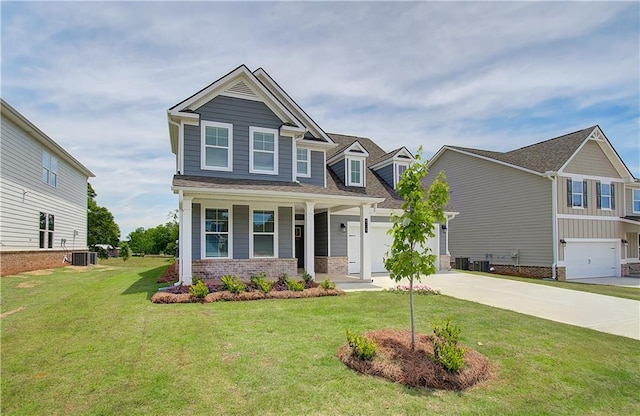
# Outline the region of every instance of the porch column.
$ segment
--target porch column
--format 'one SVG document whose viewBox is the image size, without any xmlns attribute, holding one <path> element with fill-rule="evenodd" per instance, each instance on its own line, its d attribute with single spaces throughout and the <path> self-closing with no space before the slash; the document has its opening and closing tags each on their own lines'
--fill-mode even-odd
<svg viewBox="0 0 640 416">
<path fill-rule="evenodd" d="M 305 245 L 305 269 L 313 278 L 315 281 L 315 273 L 314 266 L 315 256 L 314 237 L 315 233 L 314 220 L 314 210 L 315 202 L 306 202 L 305 205 Z"/>
<path fill-rule="evenodd" d="M 179 282 L 183 285 L 192 285 L 192 197 L 183 197 L 181 207 L 180 240 L 179 248 L 180 268 L 180 278 Z"/>
<path fill-rule="evenodd" d="M 360 276 L 361 280 L 371 280 L 371 261 L 370 238 L 371 233 L 369 232 L 371 227 L 370 218 L 370 207 L 367 203 L 360 206 L 360 265 L 361 271 Z"/>
</svg>

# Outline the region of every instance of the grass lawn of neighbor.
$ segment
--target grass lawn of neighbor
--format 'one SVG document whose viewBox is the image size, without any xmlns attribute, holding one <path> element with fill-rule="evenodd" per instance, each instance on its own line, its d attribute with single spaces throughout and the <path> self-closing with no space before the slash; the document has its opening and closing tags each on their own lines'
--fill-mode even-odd
<svg viewBox="0 0 640 416">
<path fill-rule="evenodd" d="M 149 299 L 160 285 L 155 282 L 168 264 L 167 258 L 143 258 L 107 260 L 94 267 L 57 269 L 1 278 L 1 415 L 328 415 L 458 414 L 491 415 L 573 414 L 588 415 L 640 414 L 640 341 L 549 321 L 439 295 L 415 297 L 417 332 L 431 333 L 431 323 L 450 318 L 462 328 L 461 342 L 489 358 L 495 375 L 491 381 L 461 392 L 409 388 L 350 370 L 335 356 L 339 347 L 346 343 L 345 329 L 361 332 L 384 328 L 409 329 L 408 295 L 385 292 L 354 292 L 335 297 L 198 304 L 152 304 Z"/>
</svg>

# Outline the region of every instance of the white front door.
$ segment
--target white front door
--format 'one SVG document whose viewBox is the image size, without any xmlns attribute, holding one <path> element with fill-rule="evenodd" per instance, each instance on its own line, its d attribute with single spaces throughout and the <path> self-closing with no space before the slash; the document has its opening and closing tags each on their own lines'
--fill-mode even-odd
<svg viewBox="0 0 640 416">
<path fill-rule="evenodd" d="M 617 248 L 618 246 L 618 241 L 604 241 L 575 242 L 569 241 L 564 249 L 565 250 L 566 280 L 595 277 L 603 277 L 620 276 L 618 271 L 620 262 Z"/>
</svg>

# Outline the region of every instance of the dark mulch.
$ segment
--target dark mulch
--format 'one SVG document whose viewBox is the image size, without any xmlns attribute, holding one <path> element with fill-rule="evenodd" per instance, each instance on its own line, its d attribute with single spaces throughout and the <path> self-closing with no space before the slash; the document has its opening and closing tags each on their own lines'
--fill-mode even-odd
<svg viewBox="0 0 640 416">
<path fill-rule="evenodd" d="M 378 348 L 376 356 L 371 361 L 363 361 L 356 357 L 348 345 L 343 345 L 338 351 L 338 358 L 349 367 L 361 373 L 387 379 L 410 387 L 429 388 L 448 390 L 465 390 L 481 382 L 490 380 L 493 376 L 488 359 L 474 350 L 465 347 L 465 365 L 458 374 L 452 374 L 439 364 L 433 362 L 428 358 L 433 356 L 432 336 L 421 334 L 416 334 L 416 346 L 415 351 L 411 351 L 411 331 L 386 329 L 366 332 L 364 335 L 375 340 Z"/>
</svg>

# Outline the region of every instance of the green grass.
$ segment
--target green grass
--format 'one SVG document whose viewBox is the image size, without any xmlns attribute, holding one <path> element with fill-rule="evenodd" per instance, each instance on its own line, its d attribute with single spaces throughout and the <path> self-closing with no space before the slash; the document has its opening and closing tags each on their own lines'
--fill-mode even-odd
<svg viewBox="0 0 640 416">
<path fill-rule="evenodd" d="M 503 275 L 473 271 L 454 270 L 457 272 L 467 273 L 477 275 L 505 279 L 529 283 L 538 284 L 567 289 L 592 293 L 635 300 L 640 300 L 640 289 L 632 287 L 625 287 L 610 285 L 591 284 L 576 282 L 567 282 L 521 277 Z"/>
<path fill-rule="evenodd" d="M 409 328 L 408 296 L 384 292 L 354 292 L 345 296 L 308 299 L 160 305 L 148 301 L 158 286 L 155 282 L 167 263 L 167 259 L 131 258 L 123 268 L 119 259 L 87 272 L 59 270 L 49 275 L 24 275 L 0 278 L 2 293 L 1 313 L 20 310 L 2 317 L 1 415 L 137 415 L 288 414 L 292 415 L 419 414 L 529 415 L 534 414 L 639 414 L 640 358 L 638 341 L 539 319 L 444 296 L 418 296 L 415 300 L 417 331 L 431 333 L 431 323 L 450 317 L 462 327 L 461 342 L 486 355 L 494 363 L 496 378 L 465 393 L 410 389 L 375 378 L 362 376 L 345 367 L 336 357 L 337 348 L 346 342 L 345 328 L 360 332 L 378 328 Z"/>
</svg>

